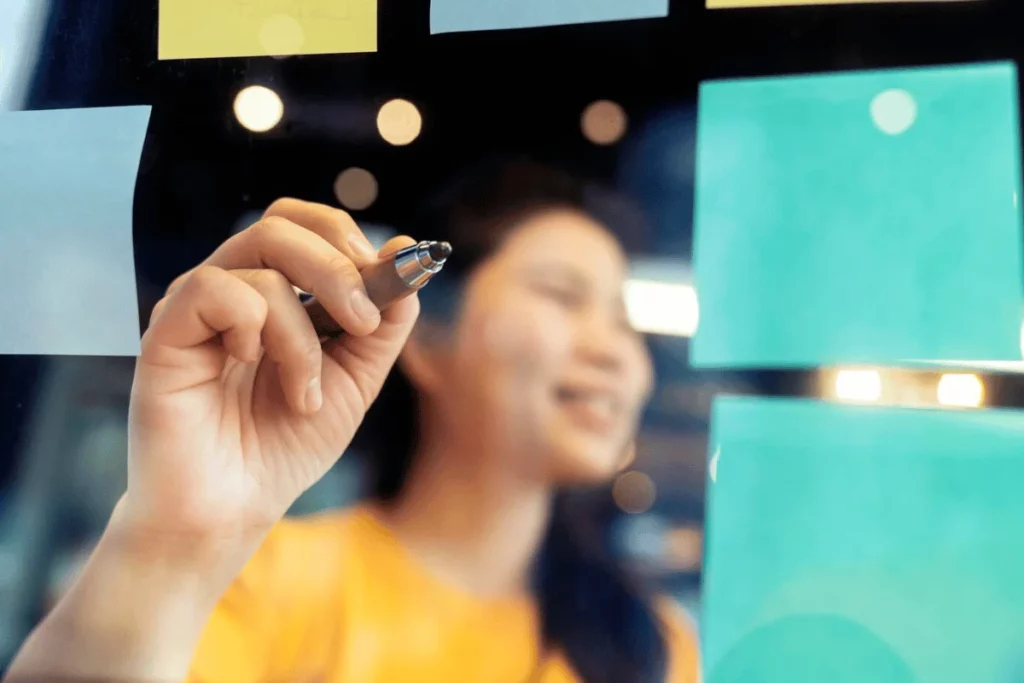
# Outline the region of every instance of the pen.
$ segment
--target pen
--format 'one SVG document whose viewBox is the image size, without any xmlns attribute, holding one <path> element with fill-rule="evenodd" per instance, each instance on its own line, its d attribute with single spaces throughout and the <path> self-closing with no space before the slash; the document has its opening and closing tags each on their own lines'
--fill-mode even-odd
<svg viewBox="0 0 1024 683">
<path fill-rule="evenodd" d="M 378 309 L 382 310 L 424 287 L 441 270 L 453 250 L 449 242 L 424 241 L 400 250 L 360 271 L 368 296 Z M 338 338 L 344 331 L 316 298 L 308 295 L 303 303 L 321 341 Z"/>
</svg>

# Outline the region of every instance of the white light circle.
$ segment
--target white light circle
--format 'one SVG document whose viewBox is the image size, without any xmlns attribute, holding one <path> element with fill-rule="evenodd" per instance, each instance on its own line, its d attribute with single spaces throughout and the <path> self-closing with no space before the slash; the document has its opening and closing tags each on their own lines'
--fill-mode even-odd
<svg viewBox="0 0 1024 683">
<path fill-rule="evenodd" d="M 284 111 L 284 105 L 279 95 L 269 88 L 262 86 L 249 86 L 239 92 L 234 103 L 234 111 L 237 119 L 242 126 L 253 132 L 265 132 L 271 130 L 281 121 Z"/>
<path fill-rule="evenodd" d="M 874 123 L 880 130 L 888 135 L 896 136 L 904 133 L 914 124 L 917 118 L 918 110 L 916 101 L 910 93 L 901 89 L 891 89 L 878 94 L 873 100 L 870 107 L 870 112 Z"/>
</svg>

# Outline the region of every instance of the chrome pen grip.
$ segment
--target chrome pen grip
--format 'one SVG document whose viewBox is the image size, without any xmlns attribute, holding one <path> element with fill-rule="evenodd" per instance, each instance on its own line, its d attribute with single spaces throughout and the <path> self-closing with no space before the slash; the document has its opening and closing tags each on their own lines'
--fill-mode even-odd
<svg viewBox="0 0 1024 683">
<path fill-rule="evenodd" d="M 429 242 L 420 243 L 400 250 L 386 258 L 364 268 L 360 273 L 369 298 L 379 310 L 383 310 L 425 286 L 433 276 L 441 270 L 452 248 L 447 243 Z M 303 304 L 319 338 L 323 341 L 339 337 L 345 332 L 315 297 L 309 297 Z"/>
</svg>

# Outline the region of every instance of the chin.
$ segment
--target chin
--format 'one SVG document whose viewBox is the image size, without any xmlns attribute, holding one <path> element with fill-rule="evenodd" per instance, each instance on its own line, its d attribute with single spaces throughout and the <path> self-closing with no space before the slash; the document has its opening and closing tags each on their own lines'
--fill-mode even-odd
<svg viewBox="0 0 1024 683">
<path fill-rule="evenodd" d="M 608 448 L 606 444 L 597 447 L 582 448 L 575 443 L 573 448 L 559 448 L 552 455 L 554 482 L 561 486 L 576 486 L 599 485 L 609 482 L 618 474 L 624 461 L 624 449 Z"/>
</svg>

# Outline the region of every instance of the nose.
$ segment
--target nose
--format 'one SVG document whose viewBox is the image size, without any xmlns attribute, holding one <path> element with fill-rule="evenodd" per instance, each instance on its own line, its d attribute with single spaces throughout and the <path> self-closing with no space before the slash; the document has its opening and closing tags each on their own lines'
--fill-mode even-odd
<svg viewBox="0 0 1024 683">
<path fill-rule="evenodd" d="M 599 370 L 612 374 L 618 374 L 623 370 L 625 363 L 623 356 L 623 346 L 619 330 L 607 321 L 603 321 L 598 324 L 595 320 L 593 324 L 583 325 L 579 331 L 577 346 L 582 360 Z M 592 320 L 598 317 L 604 318 L 606 316 L 591 316 Z"/>
</svg>

